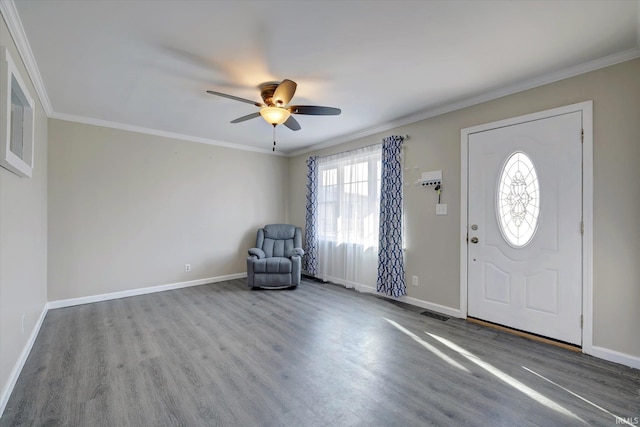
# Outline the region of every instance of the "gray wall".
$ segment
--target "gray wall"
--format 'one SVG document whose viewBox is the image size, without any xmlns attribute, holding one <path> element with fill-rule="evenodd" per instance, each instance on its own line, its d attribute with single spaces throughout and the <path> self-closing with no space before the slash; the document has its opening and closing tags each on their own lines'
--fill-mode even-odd
<svg viewBox="0 0 640 427">
<path fill-rule="evenodd" d="M 405 146 L 405 181 L 415 182 L 422 172 L 442 169 L 444 178 L 442 202 L 448 204 L 448 216 L 435 216 L 436 199 L 434 190 L 415 186 L 405 187 L 406 241 L 406 274 L 409 279 L 414 275 L 419 276 L 420 287 L 408 286 L 408 296 L 459 310 L 460 272 L 459 238 L 460 210 L 460 132 L 463 128 L 589 100 L 594 102 L 594 308 L 594 345 L 640 357 L 640 344 L 636 329 L 640 322 L 638 303 L 640 299 L 640 229 L 637 218 L 640 211 L 640 193 L 637 189 L 640 176 L 640 61 L 638 59 L 449 113 L 327 149 L 291 158 L 290 200 L 289 211 L 292 222 L 303 223 L 305 211 L 305 161 L 308 156 L 328 154 L 374 143 L 391 134 L 411 135 Z"/>
<path fill-rule="evenodd" d="M 8 48 L 15 62 L 32 98 L 36 101 L 35 128 L 35 158 L 32 178 L 21 178 L 0 167 L 0 391 L 5 392 L 11 374 L 34 329 L 47 301 L 46 285 L 47 273 L 47 119 L 4 21 L 0 18 L 0 45 Z M 23 314 L 25 321 L 22 333 L 22 322 Z"/>
<path fill-rule="evenodd" d="M 103 127 L 49 119 L 49 301 L 81 297 L 246 272 L 246 250 L 255 243 L 256 229 L 266 223 L 286 221 L 288 168 L 288 158 L 170 139 Z M 188 273 L 183 269 L 188 262 L 193 270 Z"/>
</svg>

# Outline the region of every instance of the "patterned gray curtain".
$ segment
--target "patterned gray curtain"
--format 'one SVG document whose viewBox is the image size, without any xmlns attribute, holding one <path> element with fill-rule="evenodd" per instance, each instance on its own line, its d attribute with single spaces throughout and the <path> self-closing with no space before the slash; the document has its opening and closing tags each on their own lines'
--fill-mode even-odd
<svg viewBox="0 0 640 427">
<path fill-rule="evenodd" d="M 377 291 L 382 292 L 389 296 L 397 297 L 406 294 L 405 276 L 402 243 L 402 176 L 401 153 L 404 138 L 400 136 L 391 136 L 383 140 L 382 146 L 380 212 L 379 254 L 377 282 Z"/>
<path fill-rule="evenodd" d="M 305 255 L 303 258 L 303 269 L 309 274 L 315 276 L 318 272 L 318 246 L 317 223 L 318 218 L 317 193 L 318 184 L 317 179 L 317 157 L 309 157 L 307 161 L 307 183 L 306 185 L 307 193 L 305 227 Z"/>
</svg>

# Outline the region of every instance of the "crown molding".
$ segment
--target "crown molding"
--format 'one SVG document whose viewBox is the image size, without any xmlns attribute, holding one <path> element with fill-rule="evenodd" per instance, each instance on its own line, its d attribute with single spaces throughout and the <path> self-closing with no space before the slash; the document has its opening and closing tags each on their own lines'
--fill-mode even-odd
<svg viewBox="0 0 640 427">
<path fill-rule="evenodd" d="M 397 128 L 406 125 L 485 102 L 562 80 L 638 58 L 640 58 L 640 46 L 624 51 L 551 73 L 479 95 L 429 109 L 381 124 L 377 126 L 322 142 L 303 149 L 290 152 L 288 156 L 293 157 L 333 146 Z"/>
<path fill-rule="evenodd" d="M 269 150 L 233 143 L 206 138 L 171 132 L 122 123 L 69 114 L 53 112 L 49 117 L 54 119 L 91 125 L 139 133 L 197 143 L 201 143 L 216 146 L 244 151 L 280 156 L 287 156 L 285 153 L 273 152 Z"/>
<path fill-rule="evenodd" d="M 34 86 L 38 96 L 47 116 L 49 116 L 53 113 L 53 109 L 47 93 L 36 61 L 32 51 L 22 24 L 13 0 L 0 0 L 0 12 L 4 18 L 10 33 L 12 37 L 29 76 Z"/>
</svg>

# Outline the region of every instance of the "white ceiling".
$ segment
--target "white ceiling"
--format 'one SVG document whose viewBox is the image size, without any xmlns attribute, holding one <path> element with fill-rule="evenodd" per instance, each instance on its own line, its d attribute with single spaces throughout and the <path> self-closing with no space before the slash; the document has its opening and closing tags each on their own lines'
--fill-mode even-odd
<svg viewBox="0 0 640 427">
<path fill-rule="evenodd" d="M 296 133 L 280 125 L 277 130 L 278 149 L 282 153 L 299 152 L 311 146 L 328 145 L 389 128 L 457 106 L 462 106 L 639 56 L 639 2 L 635 0 L 575 1 L 208 1 L 47 0 L 2 0 L 9 9 L 15 6 L 43 84 L 39 95 L 50 103 L 49 116 L 169 135 L 174 134 L 193 140 L 270 151 L 272 129 L 261 117 L 235 125 L 229 121 L 258 110 L 254 106 L 206 94 L 208 89 L 260 101 L 258 84 L 288 78 L 299 83 L 292 103 L 340 107 L 342 116 L 296 116 L 303 129 Z"/>
</svg>

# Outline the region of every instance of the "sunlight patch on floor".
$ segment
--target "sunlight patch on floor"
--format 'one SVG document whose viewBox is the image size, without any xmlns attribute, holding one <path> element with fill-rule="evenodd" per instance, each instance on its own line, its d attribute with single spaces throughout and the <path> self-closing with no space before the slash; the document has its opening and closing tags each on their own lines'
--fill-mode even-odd
<svg viewBox="0 0 640 427">
<path fill-rule="evenodd" d="M 555 411 L 572 418 L 580 421 L 586 424 L 586 422 L 572 412 L 519 381 L 490 364 L 484 361 L 472 353 L 460 347 L 454 343 L 446 339 L 434 334 L 425 331 L 426 334 L 440 342 L 451 349 L 457 352 L 468 360 L 482 368 L 502 381 L 518 390 L 537 402 Z"/>
<path fill-rule="evenodd" d="M 615 418 L 616 424 L 626 424 L 632 426 L 634 426 L 638 424 L 632 424 L 622 417 L 616 415 L 594 403 L 572 391 L 564 387 L 536 372 L 524 366 L 522 366 L 523 369 L 554 385 L 570 394 L 604 412 Z"/>
<path fill-rule="evenodd" d="M 425 341 L 418 336 L 413 333 L 394 321 L 383 317 L 383 319 L 402 332 L 410 337 L 438 357 L 450 365 L 456 368 L 464 371 L 470 374 L 470 371 L 466 368 L 451 358 L 435 347 Z"/>
</svg>

